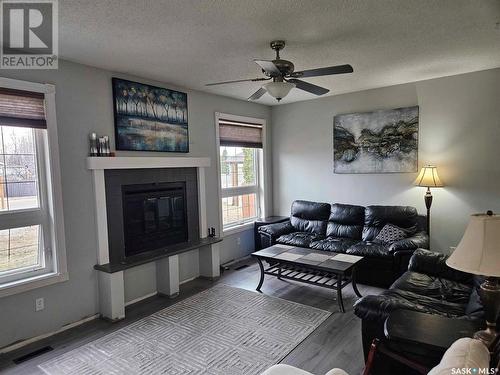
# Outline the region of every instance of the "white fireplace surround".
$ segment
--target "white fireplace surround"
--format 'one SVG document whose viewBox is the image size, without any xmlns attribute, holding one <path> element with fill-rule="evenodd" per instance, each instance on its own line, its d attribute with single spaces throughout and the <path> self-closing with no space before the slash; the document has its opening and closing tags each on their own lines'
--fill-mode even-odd
<svg viewBox="0 0 500 375">
<path fill-rule="evenodd" d="M 140 169 L 163 168 L 197 168 L 199 225 L 199 235 L 200 239 L 207 237 L 206 195 L 205 186 L 205 168 L 210 167 L 210 158 L 203 157 L 87 157 L 87 169 L 92 171 L 95 198 L 97 240 L 97 253 L 98 265 L 109 265 L 109 248 L 106 203 L 105 175 L 104 171 L 112 169 Z M 108 272 L 98 270 L 99 282 L 100 315 L 112 321 L 116 321 L 125 318 L 124 281 L 123 270 Z M 179 294 L 179 260 L 178 255 L 172 255 L 165 258 L 155 260 L 157 271 L 156 276 L 157 290 L 159 294 L 175 297 Z M 213 279 L 219 276 L 219 243 L 212 243 L 199 249 L 200 276 Z"/>
<path fill-rule="evenodd" d="M 205 238 L 207 234 L 206 200 L 205 181 L 205 168 L 210 167 L 210 158 L 206 157 L 127 157 L 120 156 L 116 157 L 87 157 L 87 168 L 92 170 L 94 187 L 96 215 L 96 223 L 98 238 L 98 264 L 104 264 L 109 263 L 109 249 L 106 206 L 106 199 L 104 171 L 107 169 L 140 169 L 163 168 L 197 168 L 199 221 L 200 238 Z"/>
</svg>

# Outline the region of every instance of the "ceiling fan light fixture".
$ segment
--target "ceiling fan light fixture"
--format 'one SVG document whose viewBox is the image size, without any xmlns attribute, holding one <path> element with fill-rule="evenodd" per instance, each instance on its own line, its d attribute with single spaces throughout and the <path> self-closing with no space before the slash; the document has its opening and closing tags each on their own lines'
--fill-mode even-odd
<svg viewBox="0 0 500 375">
<path fill-rule="evenodd" d="M 269 94 L 275 98 L 279 101 L 283 98 L 287 96 L 291 89 L 292 89 L 296 86 L 294 83 L 286 82 L 269 82 L 263 86 Z"/>
</svg>

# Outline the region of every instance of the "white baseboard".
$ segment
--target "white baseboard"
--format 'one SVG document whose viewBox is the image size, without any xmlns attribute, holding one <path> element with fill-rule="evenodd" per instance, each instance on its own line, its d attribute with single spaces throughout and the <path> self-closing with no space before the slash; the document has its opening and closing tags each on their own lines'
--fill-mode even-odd
<svg viewBox="0 0 500 375">
<path fill-rule="evenodd" d="M 35 342 L 49 337 L 80 325 L 98 318 L 100 314 L 95 314 L 84 318 L 78 321 L 64 325 L 59 329 L 55 331 L 44 334 L 27 339 L 20 341 L 2 348 L 0 348 L 0 354 L 4 354 L 20 348 L 27 345 Z"/>
<path fill-rule="evenodd" d="M 155 291 L 139 297 L 125 303 L 125 306 L 128 306 L 141 301 L 145 299 L 149 298 L 158 294 L 158 293 L 159 292 Z M 180 285 L 194 280 L 198 278 L 200 276 L 198 275 L 193 277 L 192 277 L 179 282 Z"/>
<path fill-rule="evenodd" d="M 199 275 L 195 276 L 181 281 L 180 280 L 179 285 L 181 285 L 194 280 L 200 277 Z"/>
<path fill-rule="evenodd" d="M 248 255 L 243 257 L 235 259 L 234 259 L 226 263 L 223 263 L 224 266 L 227 266 L 232 265 L 241 261 L 246 260 L 251 258 L 251 255 Z"/>
<path fill-rule="evenodd" d="M 141 296 L 130 301 L 125 302 L 125 307 L 141 301 L 145 299 L 149 298 L 158 294 L 158 293 L 156 290 L 155 292 L 149 293 L 145 295 Z"/>
</svg>

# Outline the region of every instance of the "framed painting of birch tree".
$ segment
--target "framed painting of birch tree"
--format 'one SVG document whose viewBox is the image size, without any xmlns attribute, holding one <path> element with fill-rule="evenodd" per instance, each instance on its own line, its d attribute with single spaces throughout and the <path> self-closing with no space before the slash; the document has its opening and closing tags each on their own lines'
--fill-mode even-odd
<svg viewBox="0 0 500 375">
<path fill-rule="evenodd" d="M 117 150 L 141 151 L 176 152 L 189 152 L 188 121 L 187 94 L 185 93 L 131 81 L 116 78 L 112 78 L 115 127 L 115 141 Z"/>
</svg>

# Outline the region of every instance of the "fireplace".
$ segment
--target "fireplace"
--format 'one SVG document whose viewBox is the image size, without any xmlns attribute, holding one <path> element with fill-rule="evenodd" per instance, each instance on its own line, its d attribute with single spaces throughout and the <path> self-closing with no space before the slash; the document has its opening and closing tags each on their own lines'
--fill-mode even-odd
<svg viewBox="0 0 500 375">
<path fill-rule="evenodd" d="M 167 182 L 158 183 L 123 185 L 122 189 L 125 257 L 128 257 L 153 250 L 161 249 L 174 244 L 186 242 L 188 238 L 186 193 L 185 182 Z"/>
<path fill-rule="evenodd" d="M 106 201 L 109 253 L 109 262 L 114 263 L 120 263 L 133 261 L 139 257 L 143 259 L 162 253 L 174 251 L 178 248 L 178 244 L 195 242 L 200 239 L 199 228 L 198 195 L 197 173 L 196 168 L 158 168 L 154 169 L 133 169 L 105 170 Z"/>
</svg>

